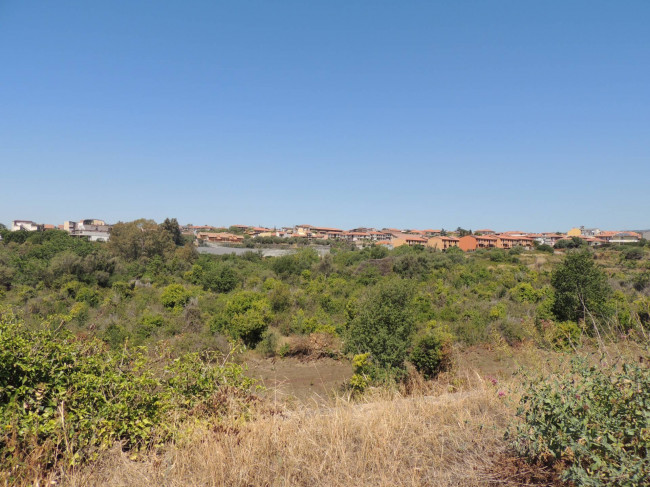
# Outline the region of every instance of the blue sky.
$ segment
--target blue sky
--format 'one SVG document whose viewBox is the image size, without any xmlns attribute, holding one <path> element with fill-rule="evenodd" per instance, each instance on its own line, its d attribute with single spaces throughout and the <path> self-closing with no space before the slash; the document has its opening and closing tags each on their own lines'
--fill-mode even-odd
<svg viewBox="0 0 650 487">
<path fill-rule="evenodd" d="M 48 223 L 94 217 L 110 221 L 173 217 L 184 223 L 278 225 L 305 223 L 346 228 L 361 226 L 416 228 L 482 228 L 554 231 L 581 225 L 611 229 L 650 228 L 650 1 L 354 1 L 122 1 L 96 2 L 0 0 L 0 223 L 22 218 Z"/>
</svg>

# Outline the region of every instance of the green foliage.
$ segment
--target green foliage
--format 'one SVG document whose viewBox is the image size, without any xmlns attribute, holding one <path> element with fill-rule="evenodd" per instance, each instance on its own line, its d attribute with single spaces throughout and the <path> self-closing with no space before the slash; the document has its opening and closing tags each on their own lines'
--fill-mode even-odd
<svg viewBox="0 0 650 487">
<path fill-rule="evenodd" d="M 552 465 L 556 463 L 563 467 L 562 478 L 578 485 L 597 486 L 614 485 L 628 487 L 646 485 L 650 476 L 650 416 L 650 369 L 644 364 L 628 363 L 591 365 L 584 359 L 575 359 L 568 373 L 553 377 L 545 375 L 529 379 L 517 414 L 521 421 L 510 433 L 514 449 L 526 458 Z"/>
<path fill-rule="evenodd" d="M 193 265 L 191 271 L 185 274 L 185 278 L 194 284 L 201 285 L 203 289 L 220 293 L 226 293 L 235 289 L 239 282 L 236 272 L 230 266 L 225 263 L 219 262 L 209 258 L 201 258 L 198 263 Z"/>
<path fill-rule="evenodd" d="M 228 301 L 222 313 L 214 318 L 211 324 L 212 331 L 225 332 L 235 339 L 241 339 L 246 346 L 255 347 L 260 341 L 270 322 L 270 305 L 267 299 L 261 294 L 250 291 L 243 291 L 233 295 Z"/>
<path fill-rule="evenodd" d="M 277 312 L 281 312 L 287 310 L 291 306 L 292 302 L 292 297 L 289 286 L 283 283 L 278 283 L 271 291 L 269 295 L 270 304 L 273 311 Z"/>
<path fill-rule="evenodd" d="M 635 275 L 632 279 L 632 284 L 635 290 L 640 291 L 644 290 L 650 286 L 650 271 L 646 271 Z"/>
<path fill-rule="evenodd" d="M 553 247 L 547 244 L 541 244 L 536 246 L 536 250 L 552 254 L 554 253 L 554 251 Z"/>
<path fill-rule="evenodd" d="M 145 314 L 140 318 L 136 332 L 140 337 L 145 338 L 151 337 L 153 335 L 160 329 L 164 326 L 165 322 L 164 317 L 160 315 L 154 314 Z"/>
<path fill-rule="evenodd" d="M 622 252 L 623 259 L 630 261 L 642 260 L 644 254 L 643 247 L 631 246 L 629 247 L 625 247 Z"/>
<path fill-rule="evenodd" d="M 415 339 L 412 351 L 409 356 L 409 360 L 415 367 L 425 378 L 430 379 L 435 378 L 439 373 L 448 369 L 451 364 L 451 345 L 453 338 L 451 334 L 438 327 L 430 327 L 422 334 Z"/>
<path fill-rule="evenodd" d="M 161 303 L 167 308 L 178 312 L 182 310 L 189 300 L 191 295 L 181 284 L 171 284 L 163 289 L 161 296 Z"/>
<path fill-rule="evenodd" d="M 606 276 L 602 270 L 595 264 L 592 253 L 588 250 L 583 250 L 569 253 L 552 274 L 551 283 L 555 291 L 555 299 L 553 307 L 553 311 L 559 320 L 569 320 L 573 321 L 586 320 L 591 316 L 602 317 L 607 315 L 606 302 L 611 292 Z"/>
<path fill-rule="evenodd" d="M 581 238 L 575 236 L 570 239 L 562 239 L 557 241 L 554 246 L 555 249 L 575 249 L 585 247 L 587 246 L 587 242 Z"/>
<path fill-rule="evenodd" d="M 171 219 L 167 218 L 160 225 L 162 230 L 167 232 L 171 237 L 175 245 L 183 245 L 183 239 L 178 222 L 176 218 Z"/>
<path fill-rule="evenodd" d="M 282 277 L 293 276 L 300 276 L 305 270 L 309 270 L 319 259 L 317 252 L 312 249 L 304 249 L 294 254 L 275 258 L 271 266 L 274 272 Z"/>
<path fill-rule="evenodd" d="M 111 252 L 125 259 L 134 260 L 144 257 L 149 258 L 159 255 L 163 255 L 172 251 L 175 246 L 175 235 L 164 226 L 156 224 L 153 220 L 140 219 L 132 222 L 124 223 L 120 222 L 112 226 L 110 235 L 110 239 L 107 245 Z"/>
<path fill-rule="evenodd" d="M 519 302 L 532 303 L 536 303 L 543 297 L 543 293 L 540 292 L 534 288 L 531 284 L 524 282 L 520 283 L 510 290 L 510 292 L 512 299 Z"/>
<path fill-rule="evenodd" d="M 271 357 L 275 356 L 278 348 L 278 336 L 275 332 L 267 330 L 263 335 L 261 340 L 257 345 L 256 350 L 261 353 L 265 357 Z"/>
<path fill-rule="evenodd" d="M 30 332 L 11 314 L 3 313 L 0 317 L 0 448 L 0 468 L 15 472 L 14 480 L 18 479 L 25 461 L 35 455 L 43 468 L 80 463 L 96 457 L 98 452 L 120 442 L 124 449 L 137 450 L 150 444 L 173 436 L 176 430 L 171 417 L 182 418 L 200 411 L 207 415 L 220 415 L 227 412 L 226 403 L 219 399 L 222 390 L 239 391 L 232 396 L 243 405 L 249 400 L 252 382 L 243 376 L 241 368 L 233 364 L 215 365 L 213 358 L 206 362 L 197 355 L 184 356 L 168 365 L 161 374 L 159 364 L 151 362 L 143 350 L 120 349 L 117 353 L 109 351 L 98 340 L 79 340 L 67 334 L 48 330 Z"/>
<path fill-rule="evenodd" d="M 399 376 L 403 374 L 407 352 L 414 329 L 415 322 L 411 302 L 414 296 L 413 288 L 407 281 L 395 280 L 388 280 L 379 284 L 365 294 L 351 311 L 351 318 L 348 322 L 346 336 L 346 351 L 353 353 L 370 353 L 374 364 L 380 369 L 391 375 Z"/>
<path fill-rule="evenodd" d="M 424 278 L 429 270 L 429 262 L 426 255 L 421 253 L 415 254 L 411 253 L 399 257 L 395 262 L 393 266 L 394 272 L 403 277 L 408 278 Z"/>
<path fill-rule="evenodd" d="M 580 343 L 580 341 L 583 331 L 577 323 L 570 321 L 565 321 L 563 322 L 551 323 L 549 331 L 548 338 L 552 346 L 557 349 L 566 351 L 575 350 Z"/>
</svg>

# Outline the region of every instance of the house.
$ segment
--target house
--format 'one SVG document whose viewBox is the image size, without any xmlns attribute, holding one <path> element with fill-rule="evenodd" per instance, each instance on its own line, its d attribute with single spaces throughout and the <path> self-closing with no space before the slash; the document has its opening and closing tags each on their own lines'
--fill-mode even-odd
<svg viewBox="0 0 650 487">
<path fill-rule="evenodd" d="M 568 237 L 564 234 L 550 233 L 543 233 L 539 234 L 532 234 L 528 237 L 532 238 L 540 244 L 544 244 L 546 245 L 553 246 L 560 240 Z"/>
<path fill-rule="evenodd" d="M 456 237 L 450 236 L 436 236 L 428 239 L 426 245 L 435 249 L 444 251 L 452 247 L 458 247 L 460 239 Z"/>
<path fill-rule="evenodd" d="M 390 241 L 390 242 L 394 248 L 404 245 L 412 246 L 421 245 L 427 245 L 427 240 L 428 239 L 414 235 L 404 234 Z"/>
<path fill-rule="evenodd" d="M 467 235 L 459 239 L 458 243 L 458 247 L 462 250 L 466 252 L 484 248 L 495 248 L 497 245 L 498 238 L 494 236 L 490 235 L 478 235 Z"/>
<path fill-rule="evenodd" d="M 567 232 L 567 236 L 569 237 L 573 237 L 574 236 L 578 237 L 582 235 L 582 232 L 580 228 L 574 227 Z"/>
<path fill-rule="evenodd" d="M 43 226 L 32 221 L 24 220 L 13 220 L 11 230 L 14 231 L 24 230 L 29 231 L 39 231 L 43 230 Z"/>
<path fill-rule="evenodd" d="M 241 243 L 244 239 L 244 237 L 240 235 L 237 235 L 225 232 L 215 233 L 205 232 L 201 232 L 197 234 L 197 239 L 209 242 L 220 243 L 228 242 L 231 243 Z"/>
<path fill-rule="evenodd" d="M 511 249 L 515 247 L 523 247 L 528 250 L 533 249 L 533 238 L 527 236 L 519 235 L 508 235 L 502 234 L 497 236 L 497 243 L 496 247 L 504 249 Z"/>
<path fill-rule="evenodd" d="M 364 232 L 358 232 L 351 231 L 347 232 L 343 232 L 342 237 L 343 239 L 348 241 L 350 242 L 354 242 L 370 240 L 370 236 L 368 233 Z"/>
<path fill-rule="evenodd" d="M 481 230 L 477 230 L 473 233 L 476 235 L 478 234 L 482 235 L 486 235 L 491 236 L 496 235 L 496 232 L 490 229 L 479 229 Z"/>
<path fill-rule="evenodd" d="M 636 243 L 640 241 L 642 237 L 639 233 L 633 232 L 618 232 L 610 238 L 609 243 Z"/>
<path fill-rule="evenodd" d="M 581 234 L 581 236 L 586 237 L 596 237 L 602 231 L 598 228 L 586 228 L 582 225 L 580 228 Z"/>
<path fill-rule="evenodd" d="M 77 222 L 75 221 L 65 221 L 63 225 L 63 230 L 67 231 L 71 236 L 84 238 L 90 241 L 105 242 L 110 239 L 110 232 L 111 226 L 106 224 L 104 220 L 96 219 L 85 219 Z"/>
</svg>

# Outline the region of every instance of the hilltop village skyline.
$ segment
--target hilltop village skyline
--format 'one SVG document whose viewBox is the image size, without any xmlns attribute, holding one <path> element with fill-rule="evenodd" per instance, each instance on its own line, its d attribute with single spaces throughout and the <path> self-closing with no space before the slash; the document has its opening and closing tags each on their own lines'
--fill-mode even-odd
<svg viewBox="0 0 650 487">
<path fill-rule="evenodd" d="M 482 248 L 505 248 L 522 247 L 528 249 L 541 245 L 555 246 L 559 241 L 578 238 L 591 247 L 611 243 L 634 243 L 650 237 L 650 231 L 604 230 L 598 228 L 574 227 L 564 232 L 529 232 L 517 230 L 497 231 L 487 228 L 473 230 L 458 227 L 454 230 L 438 229 L 412 229 L 359 227 L 346 230 L 333 227 L 325 227 L 303 224 L 275 228 L 238 224 L 226 226 L 179 224 L 173 219 L 181 234 L 194 238 L 197 245 L 204 243 L 223 244 L 240 244 L 249 239 L 258 239 L 261 243 L 265 238 L 267 243 L 278 243 L 285 239 L 306 239 L 310 241 L 347 241 L 359 246 L 376 244 L 393 248 L 405 245 L 411 246 L 420 245 L 442 250 L 457 246 L 466 252 Z M 85 219 L 77 221 L 68 220 L 59 225 L 39 223 L 29 220 L 13 220 L 10 229 L 14 231 L 36 231 L 63 230 L 74 236 L 94 241 L 109 241 L 112 225 L 101 219 Z"/>
</svg>

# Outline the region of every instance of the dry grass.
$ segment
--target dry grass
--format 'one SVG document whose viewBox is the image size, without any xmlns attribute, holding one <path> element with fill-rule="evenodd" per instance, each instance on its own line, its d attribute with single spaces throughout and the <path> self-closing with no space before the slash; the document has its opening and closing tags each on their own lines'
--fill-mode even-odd
<svg viewBox="0 0 650 487">
<path fill-rule="evenodd" d="M 335 486 L 475 486 L 488 484 L 489 470 L 495 471 L 491 462 L 504 451 L 503 430 L 509 414 L 508 409 L 491 384 L 478 381 L 470 390 L 437 396 L 395 397 L 380 398 L 360 404 L 342 401 L 328 408 L 303 408 L 280 415 L 268 415 L 237 429 L 201 428 L 187 442 L 168 447 L 165 451 L 138 461 L 131 461 L 119 448 L 105 454 L 102 459 L 86 469 L 71 473 L 59 480 L 60 484 L 72 486 Z"/>
</svg>

